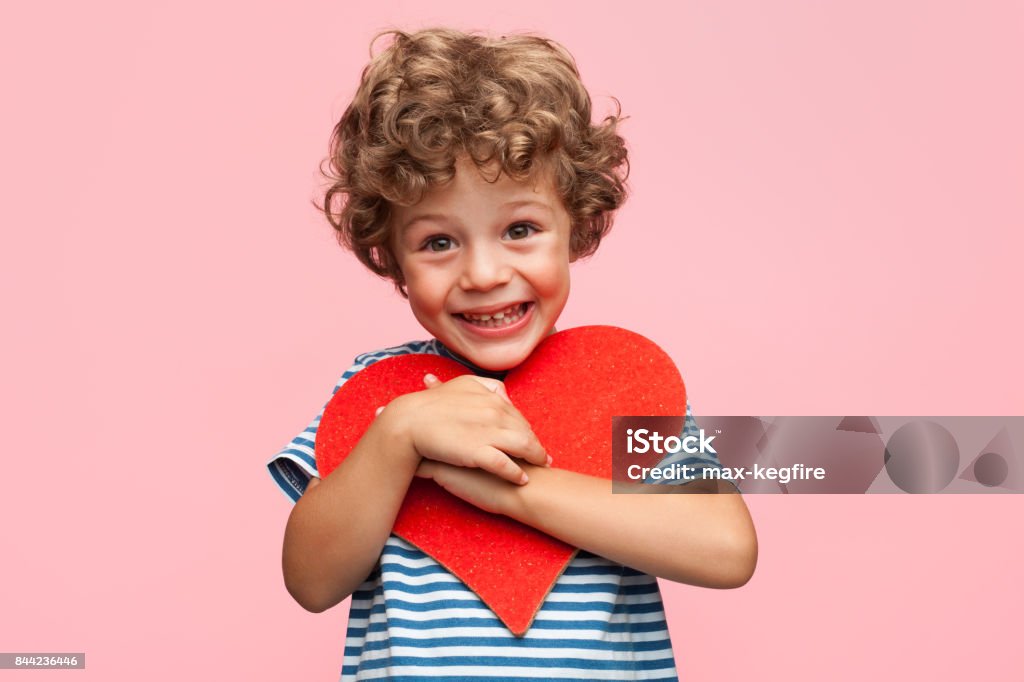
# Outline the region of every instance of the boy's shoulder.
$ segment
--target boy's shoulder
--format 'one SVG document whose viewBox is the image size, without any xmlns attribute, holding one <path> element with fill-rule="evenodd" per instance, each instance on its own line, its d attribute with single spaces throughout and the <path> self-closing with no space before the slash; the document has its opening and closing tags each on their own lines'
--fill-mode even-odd
<svg viewBox="0 0 1024 682">
<path fill-rule="evenodd" d="M 401 344 L 360 354 L 354 359 L 352 367 L 344 373 L 342 380 L 346 379 L 358 372 L 381 360 L 392 357 L 414 354 L 425 354 L 442 356 L 462 363 L 458 357 L 454 355 L 437 339 L 432 338 L 428 340 L 411 341 Z"/>
<path fill-rule="evenodd" d="M 365 368 L 382 359 L 404 355 L 415 354 L 429 354 L 440 355 L 442 352 L 436 339 L 411 341 L 402 344 L 363 353 L 357 356 L 354 361 L 355 368 Z"/>
<path fill-rule="evenodd" d="M 337 392 L 346 381 L 362 370 L 381 360 L 404 355 L 421 354 L 437 355 L 457 361 L 460 360 L 455 356 L 436 339 L 410 341 L 402 344 L 360 354 L 354 360 L 352 366 L 345 371 L 335 385 L 334 392 Z"/>
<path fill-rule="evenodd" d="M 426 341 L 409 341 L 397 345 L 370 351 L 356 355 L 351 367 L 341 379 L 347 379 L 360 370 L 364 370 L 386 357 L 396 357 L 400 355 L 414 355 L 418 354 L 435 355 L 444 355 L 444 347 L 435 339 L 430 339 Z"/>
</svg>

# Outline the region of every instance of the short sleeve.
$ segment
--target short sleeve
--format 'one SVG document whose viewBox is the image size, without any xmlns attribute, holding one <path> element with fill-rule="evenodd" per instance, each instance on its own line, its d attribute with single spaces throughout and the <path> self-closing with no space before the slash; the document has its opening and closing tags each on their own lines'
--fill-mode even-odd
<svg viewBox="0 0 1024 682">
<path fill-rule="evenodd" d="M 667 471 L 677 465 L 684 465 L 691 468 L 691 479 L 681 479 L 674 477 L 664 477 L 654 478 L 649 475 L 645 480 L 644 484 L 658 484 L 683 485 L 704 477 L 700 470 L 707 469 L 722 469 L 717 453 L 711 451 L 691 453 L 681 451 L 667 455 L 654 467 Z M 700 441 L 700 430 L 694 418 L 689 401 L 687 401 L 685 419 L 682 431 L 681 438 L 685 438 L 691 436 Z"/>
<path fill-rule="evenodd" d="M 270 476 L 287 498 L 294 503 L 302 496 L 311 478 L 318 475 L 314 452 L 316 433 L 329 399 L 309 425 L 271 458 L 266 465 Z M 355 374 L 380 360 L 390 357 L 412 354 L 438 354 L 436 345 L 431 341 L 411 341 L 405 344 L 363 354 L 356 357 L 351 367 L 343 373 L 332 391 L 332 396 Z"/>
<path fill-rule="evenodd" d="M 267 465 L 268 472 L 281 491 L 294 503 L 303 495 L 311 477 L 318 476 L 314 448 L 317 429 L 327 404 L 326 402 L 316 416 L 304 430 L 297 435 L 271 458 Z M 368 365 L 366 355 L 358 357 L 350 368 L 344 372 L 332 391 L 332 397 L 346 381 Z"/>
</svg>

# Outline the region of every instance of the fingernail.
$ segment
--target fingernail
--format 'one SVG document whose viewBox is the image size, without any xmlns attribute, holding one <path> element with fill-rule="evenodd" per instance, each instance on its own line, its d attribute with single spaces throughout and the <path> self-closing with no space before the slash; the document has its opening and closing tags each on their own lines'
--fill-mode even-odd
<svg viewBox="0 0 1024 682">
<path fill-rule="evenodd" d="M 382 407 L 378 407 L 375 412 L 375 416 L 379 416 L 384 410 L 385 409 L 384 406 L 380 406 Z"/>
<path fill-rule="evenodd" d="M 549 455 L 547 455 L 546 466 L 548 466 L 550 467 L 553 461 L 553 458 Z"/>
<path fill-rule="evenodd" d="M 520 482 L 521 485 L 525 484 L 528 482 L 529 478 L 525 472 L 524 472 L 521 477 Z"/>
<path fill-rule="evenodd" d="M 438 380 L 436 376 L 428 373 L 424 377 L 424 381 L 427 383 L 436 383 Z"/>
</svg>

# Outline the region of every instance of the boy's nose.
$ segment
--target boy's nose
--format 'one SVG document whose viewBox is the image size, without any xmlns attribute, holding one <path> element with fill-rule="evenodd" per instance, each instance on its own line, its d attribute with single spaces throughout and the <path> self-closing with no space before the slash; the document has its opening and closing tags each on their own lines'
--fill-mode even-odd
<svg viewBox="0 0 1024 682">
<path fill-rule="evenodd" d="M 465 290 L 473 290 L 486 291 L 509 282 L 512 277 L 512 268 L 494 248 L 478 247 L 467 250 L 460 280 L 460 287 Z"/>
</svg>

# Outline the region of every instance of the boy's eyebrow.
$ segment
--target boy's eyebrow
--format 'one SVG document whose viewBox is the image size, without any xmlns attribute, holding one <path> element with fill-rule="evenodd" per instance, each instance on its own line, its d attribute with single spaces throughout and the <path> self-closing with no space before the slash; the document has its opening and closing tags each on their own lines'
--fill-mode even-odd
<svg viewBox="0 0 1024 682">
<path fill-rule="evenodd" d="M 545 202 L 532 199 L 527 199 L 523 200 L 516 200 L 507 202 L 501 206 L 504 208 L 517 208 L 523 206 L 534 206 L 545 210 L 549 212 L 551 211 L 551 207 Z"/>
<path fill-rule="evenodd" d="M 508 209 L 513 209 L 526 206 L 533 206 L 544 210 L 550 213 L 552 208 L 546 203 L 538 200 L 530 199 L 524 199 L 520 200 L 512 200 L 501 205 L 501 208 Z M 444 214 L 431 213 L 429 214 L 417 215 L 400 227 L 398 232 L 403 232 L 419 221 L 425 221 L 444 222 L 448 220 L 448 216 Z"/>
<path fill-rule="evenodd" d="M 399 232 L 403 232 L 419 221 L 428 221 L 443 222 L 447 220 L 447 216 L 442 214 L 422 214 L 414 217 L 399 228 Z"/>
</svg>

